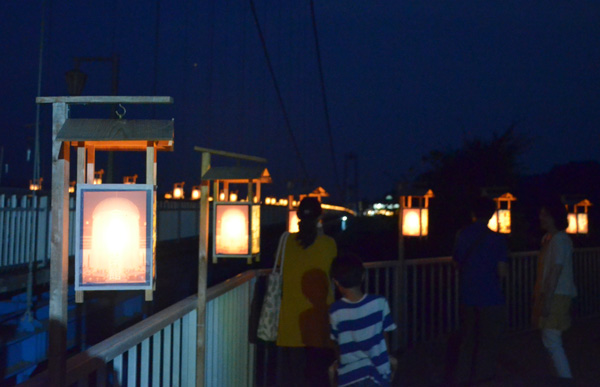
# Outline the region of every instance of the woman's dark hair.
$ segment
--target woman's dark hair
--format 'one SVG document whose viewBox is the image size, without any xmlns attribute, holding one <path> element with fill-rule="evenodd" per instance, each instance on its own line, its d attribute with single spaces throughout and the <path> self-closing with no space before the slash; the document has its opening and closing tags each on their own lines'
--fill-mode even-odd
<svg viewBox="0 0 600 387">
<path fill-rule="evenodd" d="M 321 205 L 317 198 L 311 197 L 305 197 L 300 203 L 298 208 L 297 215 L 300 220 L 299 225 L 299 230 L 296 236 L 296 239 L 304 249 L 305 249 L 314 243 L 318 235 L 317 227 L 318 219 L 322 212 Z"/>
<path fill-rule="evenodd" d="M 545 209 L 548 214 L 553 218 L 555 226 L 559 231 L 565 230 L 568 226 L 568 214 L 565 205 L 561 203 L 561 201 L 557 199 L 547 199 L 542 202 L 541 208 Z"/>
<path fill-rule="evenodd" d="M 362 261 L 356 256 L 349 254 L 341 255 L 335 258 L 331 265 L 330 274 L 331 278 L 337 281 L 342 287 L 347 288 L 359 287 L 362 283 L 363 275 L 365 271 Z"/>
<path fill-rule="evenodd" d="M 304 197 L 300 203 L 298 208 L 297 215 L 300 220 L 309 219 L 317 219 L 321 215 L 322 211 L 321 204 L 317 198 L 313 197 Z"/>
</svg>

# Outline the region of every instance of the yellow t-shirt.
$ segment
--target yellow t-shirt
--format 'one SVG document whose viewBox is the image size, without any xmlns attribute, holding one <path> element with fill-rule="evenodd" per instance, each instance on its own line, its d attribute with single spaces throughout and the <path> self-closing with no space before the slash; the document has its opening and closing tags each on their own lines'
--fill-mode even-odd
<svg viewBox="0 0 600 387">
<path fill-rule="evenodd" d="M 331 346 L 328 309 L 333 301 L 333 292 L 329 277 L 330 266 L 337 253 L 337 247 L 333 238 L 325 235 L 318 236 L 314 243 L 306 249 L 302 248 L 296 240 L 296 234 L 291 234 L 286 243 L 283 270 L 283 290 L 277 341 L 277 346 L 298 347 L 310 346 L 315 347 L 327 347 Z"/>
</svg>

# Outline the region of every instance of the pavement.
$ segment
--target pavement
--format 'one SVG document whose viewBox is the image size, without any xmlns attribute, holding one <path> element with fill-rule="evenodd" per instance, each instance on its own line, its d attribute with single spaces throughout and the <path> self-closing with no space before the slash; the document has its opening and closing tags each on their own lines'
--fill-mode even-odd
<svg viewBox="0 0 600 387">
<path fill-rule="evenodd" d="M 508 333 L 503 337 L 498 360 L 497 377 L 493 380 L 477 386 L 600 386 L 600 316 L 576 320 L 570 329 L 563 334 L 563 342 L 571 367 L 574 378 L 572 381 L 564 381 L 555 376 L 553 365 L 542 343 L 539 331 L 530 331 L 514 333 Z M 446 351 L 446 343 L 441 341 L 436 343 L 424 343 L 408 349 L 398 354 L 398 370 L 394 379 L 393 386 L 444 386 L 444 367 Z"/>
</svg>

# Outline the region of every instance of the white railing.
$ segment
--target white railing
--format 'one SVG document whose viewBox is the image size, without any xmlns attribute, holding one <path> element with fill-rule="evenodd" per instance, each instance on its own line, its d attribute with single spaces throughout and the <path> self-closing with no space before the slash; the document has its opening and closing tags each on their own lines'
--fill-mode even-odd
<svg viewBox="0 0 600 387">
<path fill-rule="evenodd" d="M 67 360 L 67 385 L 126 386 L 195 386 L 196 346 L 196 296 L 191 296 Z M 249 343 L 248 324 L 255 272 L 249 271 L 213 287 L 207 291 L 205 386 L 250 386 L 254 377 L 254 345 Z M 23 384 L 25 386 L 48 386 L 48 372 L 43 372 Z"/>
<path fill-rule="evenodd" d="M 400 330 L 400 337 L 391 336 L 396 345 L 408 345 L 440 339 L 458 328 L 459 313 L 458 273 L 450 257 L 407 260 L 404 274 L 405 292 L 400 292 L 394 280 L 399 274 L 399 262 L 376 262 L 364 264 L 367 269 L 366 286 L 367 291 L 383 295 L 389 300 L 395 320 L 402 321 L 404 325 Z M 537 263 L 537 251 L 511 254 L 509 261 L 509 273 L 503 284 L 507 305 L 509 330 L 516 331 L 531 329 L 530 322 Z M 580 294 L 574 300 L 572 309 L 574 317 L 584 317 L 600 313 L 600 248 L 589 248 L 574 250 L 574 276 Z"/>
<path fill-rule="evenodd" d="M 47 196 L 22 196 L 18 198 L 14 195 L 0 195 L 0 267 L 28 264 L 30 259 L 44 263 L 49 256 L 50 234 L 49 236 L 50 214 L 49 201 Z"/>
<path fill-rule="evenodd" d="M 51 216 L 49 196 L 15 195 L 2 195 L 0 197 L 0 268 L 28 264 L 32 256 L 39 266 L 46 266 L 50 256 L 50 228 Z M 199 228 L 199 202 L 173 200 L 167 201 L 159 200 L 157 204 L 157 242 L 197 237 Z M 283 224 L 287 215 L 287 207 L 264 206 L 261 215 L 265 219 L 261 224 L 266 225 L 278 221 Z M 69 227 L 68 241 L 69 255 L 74 255 L 75 237 L 75 227 Z M 75 225 L 75 197 L 69 197 L 69 225 Z"/>
<path fill-rule="evenodd" d="M 68 385 L 76 383 L 84 385 L 93 378 L 97 381 L 96 385 L 143 386 L 186 386 L 195 384 L 196 297 L 192 296 L 164 310 L 75 356 L 67 361 Z M 403 321 L 398 330 L 400 334 L 392 337 L 396 347 L 441 339 L 450 332 L 458 328 L 458 274 L 449 257 L 407 260 L 404 273 L 405 290 L 401 292 L 396 280 L 401 268 L 398 262 L 374 262 L 365 264 L 367 271 L 366 288 L 368 292 L 383 295 L 389 300 L 396 321 Z M 255 372 L 255 345 L 249 342 L 248 325 L 254 286 L 257 276 L 267 274 L 268 270 L 246 272 L 208 290 L 206 318 L 206 348 L 205 379 L 207 386 L 253 386 Z M 528 330 L 537 252 L 511 254 L 509 262 L 509 275 L 504 284 L 508 304 L 509 326 L 512 331 Z M 575 278 L 580 294 L 575 300 L 573 308 L 575 316 L 582 317 L 600 313 L 600 248 L 576 250 L 574 254 Z M 27 386 L 41 386 L 47 383 L 47 374 L 43 373 L 26 383 Z"/>
</svg>

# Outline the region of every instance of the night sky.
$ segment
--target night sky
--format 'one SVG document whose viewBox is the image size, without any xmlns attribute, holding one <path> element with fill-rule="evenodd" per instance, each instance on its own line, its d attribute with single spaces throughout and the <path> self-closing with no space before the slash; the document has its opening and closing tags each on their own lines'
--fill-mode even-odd
<svg viewBox="0 0 600 387">
<path fill-rule="evenodd" d="M 285 1 L 253 0 L 301 160 L 298 156 L 275 92 L 249 1 L 209 1 L 183 2 L 120 0 L 87 3 L 58 0 L 46 1 L 41 96 L 67 95 L 64 73 L 73 67 L 73 58 L 120 56 L 119 95 L 172 95 L 175 105 L 153 109 L 128 105 L 126 118 L 175 119 L 175 153 L 159 155 L 159 190 L 164 193 L 174 182 L 185 181 L 186 190 L 199 183 L 200 155 L 193 151 L 193 145 L 264 157 L 276 187 L 283 188 L 288 180 L 336 192 L 343 179 L 345 154 L 357 153 L 360 197 L 375 199 L 392 189 L 397 181 L 412 178 L 424 169 L 421 158 L 433 150 L 458 149 L 465 139 L 490 139 L 516 122 L 516 135 L 531 137 L 532 145 L 521 159 L 523 174 L 547 173 L 555 164 L 600 159 L 600 4 L 597 0 L 421 1 L 315 1 L 315 12 L 331 126 L 331 146 L 322 96 L 309 0 Z M 33 149 L 42 1 L 0 1 L 0 31 L 3 58 L 0 63 L 3 162 L 9 165 L 9 173 L 2 176 L 2 182 L 29 180 L 34 166 L 27 159 L 27 149 Z M 80 69 L 89 75 L 84 95 L 110 95 L 111 68 L 108 63 L 83 63 Z M 45 104 L 41 110 L 42 175 L 46 183 L 50 181 L 51 109 Z M 143 155 L 118 155 L 116 176 L 143 174 Z M 72 117 L 109 118 L 108 106 L 97 109 L 78 106 L 72 110 Z M 212 165 L 226 165 L 228 160 L 215 158 Z M 100 155 L 97 168 L 106 168 Z"/>
</svg>

